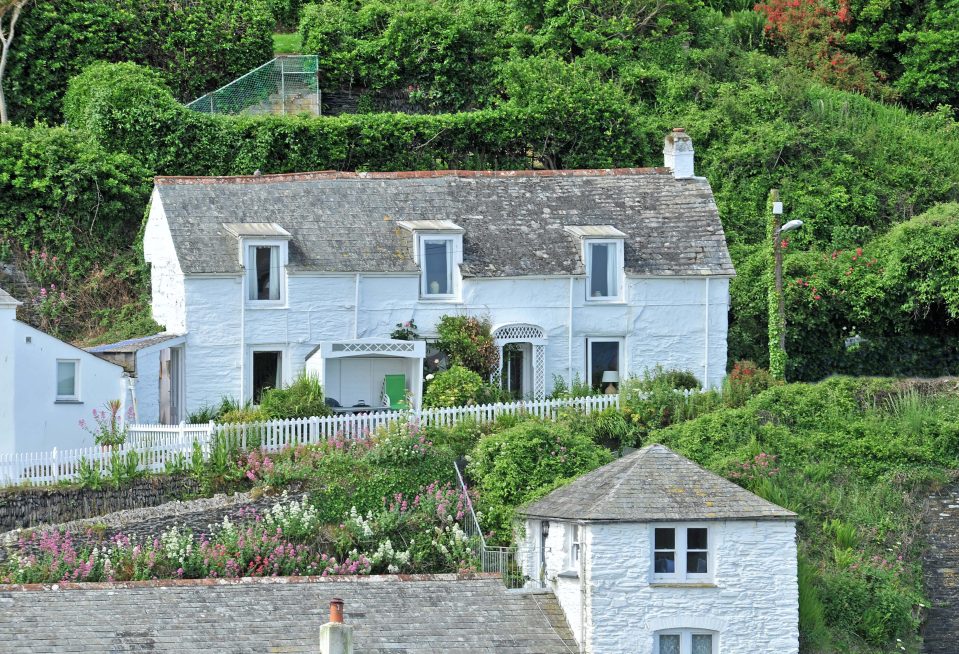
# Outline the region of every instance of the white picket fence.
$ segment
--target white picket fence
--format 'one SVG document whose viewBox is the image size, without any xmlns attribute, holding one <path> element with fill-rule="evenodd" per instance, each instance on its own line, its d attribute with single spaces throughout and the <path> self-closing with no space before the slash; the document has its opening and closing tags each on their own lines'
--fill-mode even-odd
<svg viewBox="0 0 959 654">
<path fill-rule="evenodd" d="M 465 419 L 486 423 L 506 415 L 523 415 L 555 420 L 561 411 L 570 408 L 589 413 L 619 406 L 619 395 L 601 395 L 581 398 L 528 401 L 447 408 L 435 408 L 409 412 L 380 412 L 282 420 L 244 424 L 231 424 L 129 425 L 126 444 L 115 452 L 100 447 L 13 454 L 0 454 L 0 485 L 21 484 L 46 485 L 75 479 L 79 476 L 81 461 L 98 465 L 102 471 L 108 471 L 113 453 L 125 457 L 131 450 L 138 453 L 141 471 L 164 472 L 168 464 L 181 460 L 189 461 L 194 451 L 194 443 L 198 443 L 205 457 L 217 433 L 224 432 L 238 439 L 239 445 L 244 449 L 250 444 L 258 444 L 263 451 L 274 451 L 301 444 L 309 444 L 337 438 L 363 439 L 379 428 L 401 420 L 413 420 L 424 426 L 450 426 Z"/>
</svg>

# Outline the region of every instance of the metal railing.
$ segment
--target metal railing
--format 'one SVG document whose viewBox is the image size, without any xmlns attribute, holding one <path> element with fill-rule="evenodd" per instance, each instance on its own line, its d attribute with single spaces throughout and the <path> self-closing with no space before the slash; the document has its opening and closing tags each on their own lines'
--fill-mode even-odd
<svg viewBox="0 0 959 654">
<path fill-rule="evenodd" d="M 510 589 L 519 589 L 527 586 L 530 580 L 526 578 L 518 563 L 516 547 L 488 546 L 471 500 L 468 489 L 458 463 L 454 461 L 454 466 L 460 490 L 466 499 L 467 513 L 464 519 L 463 529 L 473 544 L 473 554 L 480 563 L 482 572 L 495 573 L 500 574 L 505 585 Z"/>
<path fill-rule="evenodd" d="M 200 113 L 235 115 L 281 115 L 307 113 L 317 117 L 322 114 L 321 95 L 317 76 L 318 55 L 290 55 L 277 57 L 250 71 L 233 81 L 185 105 L 189 108 Z"/>
</svg>

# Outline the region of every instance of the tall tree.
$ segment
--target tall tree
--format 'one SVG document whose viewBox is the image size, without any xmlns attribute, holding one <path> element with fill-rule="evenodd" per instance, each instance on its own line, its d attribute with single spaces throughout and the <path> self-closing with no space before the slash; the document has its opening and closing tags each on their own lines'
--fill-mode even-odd
<svg viewBox="0 0 959 654">
<path fill-rule="evenodd" d="M 10 47 L 14 38 L 16 25 L 22 10 L 29 0 L 0 0 L 0 125 L 9 123 L 5 98 L 3 90 L 3 83 Z"/>
</svg>

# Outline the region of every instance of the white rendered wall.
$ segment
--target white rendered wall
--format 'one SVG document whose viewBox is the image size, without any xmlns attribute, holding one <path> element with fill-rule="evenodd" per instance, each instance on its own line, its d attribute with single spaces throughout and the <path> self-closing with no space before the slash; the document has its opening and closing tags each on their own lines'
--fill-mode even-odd
<svg viewBox="0 0 959 654">
<path fill-rule="evenodd" d="M 582 626 L 583 588 L 580 582 L 581 569 L 584 563 L 581 558 L 580 570 L 570 566 L 570 535 L 571 523 L 554 521 L 549 521 L 549 532 L 545 542 L 545 587 L 553 592 L 563 610 L 575 639 L 579 642 L 582 634 Z M 536 520 L 527 520 L 525 527 L 525 533 L 518 546 L 518 561 L 525 575 L 534 581 L 529 587 L 535 588 L 540 577 L 543 558 L 540 554 L 542 521 Z"/>
<path fill-rule="evenodd" d="M 3 357 L 7 361 L 13 360 L 13 382 L 10 393 L 4 392 L 5 399 L 12 398 L 11 406 L 13 431 L 0 437 L 4 453 L 42 451 L 54 448 L 69 449 L 94 446 L 93 437 L 78 425 L 81 418 L 93 425 L 92 410 L 103 410 L 107 401 L 126 398 L 126 382 L 122 368 L 72 346 L 23 323 L 9 322 L 12 326 L 13 341 L 12 356 Z M 80 360 L 78 374 L 79 402 L 57 402 L 56 397 L 56 359 Z M 9 362 L 6 371 L 0 370 L 0 379 L 9 378 Z"/>
<path fill-rule="evenodd" d="M 186 329 L 184 277 L 180 268 L 167 221 L 157 191 L 154 190 L 151 200 L 150 211 L 144 233 L 143 249 L 145 260 L 151 265 L 151 290 L 152 300 L 151 307 L 154 320 L 170 332 L 183 333 Z"/>
<path fill-rule="evenodd" d="M 320 341 L 388 336 L 397 323 L 414 320 L 423 336 L 435 335 L 436 323 L 443 314 L 467 314 L 490 317 L 494 328 L 509 323 L 533 323 L 543 328 L 547 334 L 546 371 L 547 389 L 551 387 L 553 374 L 568 378 L 572 372 L 586 378 L 586 338 L 622 338 L 624 344 L 625 374 L 639 375 L 655 366 L 688 369 L 710 385 L 719 385 L 725 373 L 728 280 L 719 277 L 709 281 L 709 357 L 706 361 L 706 280 L 701 278 L 628 278 L 626 303 L 586 303 L 584 279 L 573 279 L 572 347 L 568 331 L 570 278 L 464 279 L 462 302 L 422 301 L 419 297 L 419 278 L 415 275 L 360 275 L 358 294 L 356 276 L 289 275 L 285 307 L 259 308 L 243 299 L 243 276 L 223 277 L 190 276 L 185 280 L 186 332 L 186 410 L 191 411 L 226 396 L 237 397 L 248 396 L 252 350 L 270 349 L 283 351 L 283 377 L 287 382 L 302 370 L 306 358 Z M 353 300 L 359 294 L 359 311 Z"/>
<path fill-rule="evenodd" d="M 797 559 L 795 523 L 786 521 L 726 521 L 709 523 L 711 542 L 715 548 L 713 588 L 650 587 L 650 525 L 633 523 L 593 524 L 586 528 L 584 551 L 588 589 L 586 640 L 586 652 L 632 652 L 636 654 L 653 654 L 654 632 L 665 629 L 698 628 L 719 632 L 719 650 L 724 654 L 754 654 L 758 652 L 797 654 L 799 649 Z"/>
<path fill-rule="evenodd" d="M 15 306 L 0 306 L 0 453 L 9 453 L 14 451 L 15 445 L 14 422 L 14 412 L 17 399 L 15 391 L 15 352 L 14 348 L 15 338 Z"/>
</svg>

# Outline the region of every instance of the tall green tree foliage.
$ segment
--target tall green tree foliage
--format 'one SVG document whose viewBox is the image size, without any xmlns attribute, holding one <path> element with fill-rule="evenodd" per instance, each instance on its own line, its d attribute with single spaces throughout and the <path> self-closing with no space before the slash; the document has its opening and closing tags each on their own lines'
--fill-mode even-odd
<svg viewBox="0 0 959 654">
<path fill-rule="evenodd" d="M 13 120 L 26 124 L 36 119 L 58 122 L 63 94 L 70 78 L 94 61 L 134 61 L 159 69 L 178 100 L 190 100 L 222 85 L 272 57 L 272 18 L 264 0 L 39 0 L 28 5 L 21 18 L 16 48 L 12 49 L 8 73 L 7 94 Z"/>
</svg>

